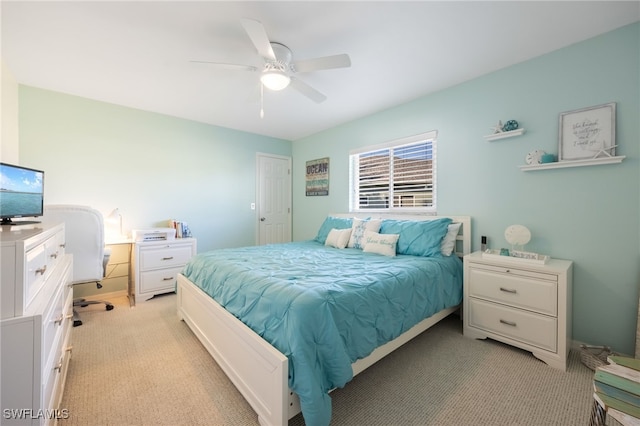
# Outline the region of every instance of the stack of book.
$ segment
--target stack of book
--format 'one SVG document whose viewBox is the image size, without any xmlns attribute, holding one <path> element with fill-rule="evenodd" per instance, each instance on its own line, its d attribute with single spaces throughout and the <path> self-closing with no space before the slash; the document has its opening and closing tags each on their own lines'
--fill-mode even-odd
<svg viewBox="0 0 640 426">
<path fill-rule="evenodd" d="M 594 377 L 594 398 L 601 407 L 612 417 L 624 425 L 640 425 L 640 359 L 629 358 L 620 356 L 608 356 L 609 364 L 597 368 Z"/>
<path fill-rule="evenodd" d="M 186 222 L 175 220 L 174 221 L 173 219 L 169 221 L 170 226 L 176 230 L 176 238 L 188 238 L 192 237 L 192 235 L 189 227 Z"/>
</svg>

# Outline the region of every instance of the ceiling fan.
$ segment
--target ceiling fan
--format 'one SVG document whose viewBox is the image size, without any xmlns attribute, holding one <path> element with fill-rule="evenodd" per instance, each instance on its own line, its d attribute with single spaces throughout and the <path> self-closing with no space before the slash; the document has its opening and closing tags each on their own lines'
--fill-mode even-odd
<svg viewBox="0 0 640 426">
<path fill-rule="evenodd" d="M 263 24 L 256 20 L 244 18 L 241 23 L 258 52 L 265 62 L 262 70 L 250 65 L 230 64 L 205 61 L 192 61 L 192 62 L 213 64 L 222 68 L 255 72 L 259 71 L 262 87 L 275 91 L 282 90 L 289 86 L 317 103 L 321 103 L 326 100 L 326 96 L 306 83 L 296 77 L 296 74 L 336 68 L 343 68 L 352 66 L 348 54 L 341 54 L 297 61 L 293 61 L 293 55 L 290 49 L 283 44 L 270 41 Z"/>
</svg>

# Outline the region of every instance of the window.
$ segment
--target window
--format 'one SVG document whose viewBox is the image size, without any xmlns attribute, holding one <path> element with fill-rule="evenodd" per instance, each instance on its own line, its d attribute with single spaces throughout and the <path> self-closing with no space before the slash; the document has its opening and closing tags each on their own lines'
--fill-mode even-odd
<svg viewBox="0 0 640 426">
<path fill-rule="evenodd" d="M 350 152 L 350 210 L 393 210 L 431 212 L 436 213 L 436 141 L 437 131 L 422 134 L 390 142 L 382 145 L 355 150 Z"/>
</svg>

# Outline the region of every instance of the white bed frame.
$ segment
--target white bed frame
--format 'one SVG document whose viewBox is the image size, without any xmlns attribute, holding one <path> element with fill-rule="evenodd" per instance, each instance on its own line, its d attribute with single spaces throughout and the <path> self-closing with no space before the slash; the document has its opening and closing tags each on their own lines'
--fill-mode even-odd
<svg viewBox="0 0 640 426">
<path fill-rule="evenodd" d="M 301 411 L 297 395 L 290 390 L 288 384 L 288 359 L 280 352 L 234 316 L 228 312 L 215 301 L 180 273 L 177 279 L 177 309 L 179 318 L 185 321 L 222 369 L 256 412 L 260 424 L 264 426 L 286 426 L 289 419 Z M 447 316 L 457 310 L 457 306 L 439 312 L 419 323 L 399 337 L 376 349 L 367 357 L 352 364 L 354 376 L 395 350 Z M 471 220 L 469 216 L 446 216 L 462 224 L 456 246 L 456 254 L 461 256 L 469 253 L 471 248 Z M 412 220 L 433 220 L 441 217 L 421 215 L 352 214 L 331 214 L 340 217 L 375 217 Z"/>
</svg>

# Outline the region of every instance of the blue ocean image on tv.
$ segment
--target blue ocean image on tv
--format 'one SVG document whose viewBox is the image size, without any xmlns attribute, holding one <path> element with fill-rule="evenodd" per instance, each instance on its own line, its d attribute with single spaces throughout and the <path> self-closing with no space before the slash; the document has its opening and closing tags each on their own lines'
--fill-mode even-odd
<svg viewBox="0 0 640 426">
<path fill-rule="evenodd" d="M 17 217 L 40 214 L 42 210 L 43 196 L 43 173 L 38 171 L 22 168 L 9 166 L 3 164 L 0 168 L 0 215 L 4 217 L 11 216 Z"/>
<path fill-rule="evenodd" d="M 13 216 L 33 214 L 38 213 L 41 209 L 43 196 L 39 193 L 25 193 L 6 191 L 2 190 L 0 194 L 1 202 L 0 215 L 5 216 L 9 215 Z"/>
</svg>

